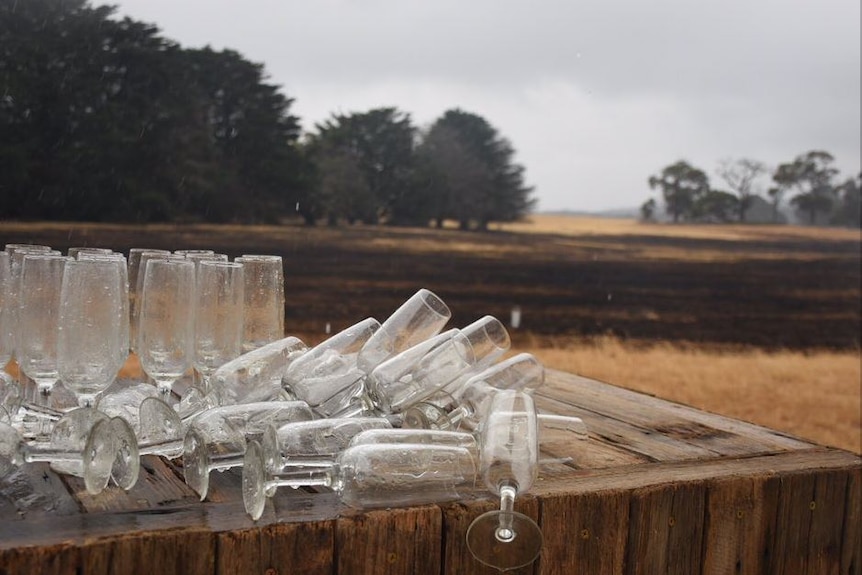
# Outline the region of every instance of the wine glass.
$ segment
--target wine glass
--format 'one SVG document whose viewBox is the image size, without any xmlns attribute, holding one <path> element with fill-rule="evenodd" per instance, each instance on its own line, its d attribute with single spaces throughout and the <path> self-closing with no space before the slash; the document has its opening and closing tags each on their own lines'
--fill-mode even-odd
<svg viewBox="0 0 862 575">
<path fill-rule="evenodd" d="M 430 350 L 406 374 L 399 369 L 393 369 L 386 362 L 377 367 L 368 379 L 367 392 L 376 407 L 386 413 L 399 413 L 416 403 L 447 387 L 454 382 L 492 362 L 510 347 L 510 338 L 503 324 L 492 316 L 485 316 L 458 331 L 451 337 Z M 399 360 L 398 355 L 390 361 Z"/>
<path fill-rule="evenodd" d="M 194 264 L 184 259 L 148 259 L 144 274 L 141 298 L 137 352 L 144 372 L 155 381 L 156 385 L 166 402 L 170 399 L 172 386 L 192 365 L 194 339 L 194 301 L 195 287 Z"/>
<path fill-rule="evenodd" d="M 125 457 L 119 454 L 124 444 L 134 445 L 134 434 L 128 424 L 120 418 L 110 418 L 102 414 L 97 415 L 97 420 L 88 430 L 79 409 L 58 421 L 53 431 L 50 442 L 26 443 L 15 428 L 6 423 L 0 423 L 0 477 L 14 467 L 33 462 L 49 462 L 56 471 L 84 478 L 86 492 L 95 495 L 104 490 L 115 470 L 119 479 L 118 485 L 127 490 L 134 484 L 128 482 L 124 469 Z"/>
<path fill-rule="evenodd" d="M 147 262 L 151 259 L 170 259 L 183 260 L 183 256 L 172 254 L 169 250 L 141 248 L 132 248 L 129 253 L 128 266 L 128 272 L 130 295 L 130 343 L 131 351 L 137 352 L 138 337 L 143 286 Z"/>
<path fill-rule="evenodd" d="M 370 373 L 377 365 L 399 353 L 439 333 L 451 316 L 451 312 L 442 299 L 428 289 L 422 288 L 409 298 L 385 320 L 377 331 L 364 345 L 357 356 L 357 365 L 364 373 Z"/>
<path fill-rule="evenodd" d="M 60 293 L 60 307 L 57 346 L 57 361 L 59 376 L 65 386 L 76 395 L 80 406 L 91 410 L 96 396 L 112 382 L 118 371 L 117 359 L 121 356 L 124 337 L 121 331 L 127 330 L 119 319 L 128 295 L 123 289 L 120 269 L 113 260 L 68 260 L 65 266 Z"/>
<path fill-rule="evenodd" d="M 336 491 L 344 504 L 357 508 L 367 508 L 418 505 L 456 500 L 473 490 L 477 475 L 476 459 L 469 449 L 455 445 L 427 443 L 364 443 L 352 445 L 340 453 L 334 462 L 328 466 L 294 469 L 274 475 L 267 473 L 263 450 L 258 440 L 248 442 L 243 465 L 243 500 L 247 513 L 256 521 L 263 513 L 267 493 L 279 487 L 327 486 Z"/>
<path fill-rule="evenodd" d="M 328 418 L 288 423 L 281 426 L 271 426 L 264 431 L 260 440 L 267 471 L 273 474 L 280 473 L 289 467 L 325 467 L 331 464 L 340 452 L 347 448 L 354 437 L 361 432 L 373 429 L 383 429 L 392 432 L 392 425 L 387 419 L 380 417 L 350 417 L 346 418 Z"/>
<path fill-rule="evenodd" d="M 69 258 L 58 255 L 46 255 L 27 253 L 22 260 L 18 306 L 17 360 L 21 371 L 37 384 L 40 397 L 48 396 L 59 377 L 57 365 L 57 346 L 60 304 L 60 293 L 64 269 Z"/>
<path fill-rule="evenodd" d="M 332 336 L 306 352 L 290 364 L 283 377 L 284 384 L 290 393 L 312 406 L 320 415 L 329 416 L 339 408 L 323 406 L 326 402 L 345 393 L 349 397 L 361 390 L 362 380 L 365 374 L 358 368 L 356 358 L 359 351 L 380 327 L 380 323 L 374 318 L 367 318 Z"/>
<path fill-rule="evenodd" d="M 138 279 L 143 279 L 143 271 L 149 257 L 163 257 L 172 254 L 167 250 L 162 250 L 150 248 L 130 248 L 127 263 L 128 268 L 129 286 L 129 351 L 136 351 L 138 344 L 138 325 L 139 309 L 141 298 L 141 290 L 144 282 L 138 283 Z M 150 256 L 143 255 L 150 252 Z"/>
<path fill-rule="evenodd" d="M 498 390 L 488 404 L 480 429 L 480 456 L 479 471 L 487 488 L 500 497 L 500 509 L 482 514 L 473 521 L 467 530 L 467 545 L 474 557 L 482 563 L 501 570 L 515 569 L 532 563 L 541 551 L 543 536 L 536 522 L 524 514 L 514 511 L 514 502 L 517 495 L 530 489 L 538 474 L 538 423 L 532 397 L 526 392 L 515 390 Z"/>
<path fill-rule="evenodd" d="M 286 371 L 293 361 L 307 351 L 307 346 L 299 339 L 294 336 L 288 336 L 241 355 L 220 366 L 210 378 L 210 387 L 208 395 L 212 397 L 212 402 L 217 405 L 244 403 L 261 400 L 265 396 L 276 396 L 283 392 L 287 394 L 282 387 L 282 379 Z"/>
<path fill-rule="evenodd" d="M 285 311 L 284 288 L 284 277 L 282 257 L 273 255 L 252 255 L 246 254 L 234 259 L 235 263 L 241 263 L 244 268 L 244 294 L 242 351 L 247 352 L 284 337 L 284 315 Z"/>
<path fill-rule="evenodd" d="M 291 421 L 305 421 L 313 419 L 314 415 L 308 405 L 301 401 L 273 401 L 216 407 L 203 412 L 192 420 L 185 435 L 183 455 L 183 473 L 187 484 L 199 494 L 202 501 L 207 497 L 209 482 L 209 475 L 212 470 L 223 470 L 242 465 L 245 451 L 247 438 L 259 435 L 270 426 L 274 425 L 278 426 Z"/>
<path fill-rule="evenodd" d="M 195 323 L 194 367 L 201 376 L 201 386 L 204 393 L 208 393 L 210 379 L 217 368 L 239 356 L 241 349 L 243 298 L 243 265 L 236 263 L 201 260 L 196 274 Z"/>
<path fill-rule="evenodd" d="M 128 265 L 124 254 L 112 252 L 108 253 L 95 251 L 80 251 L 77 257 L 78 260 L 97 260 L 113 262 L 118 268 L 120 279 L 120 284 L 119 288 L 122 294 L 128 294 L 130 287 L 128 276 Z M 129 356 L 130 343 L 129 340 L 131 328 L 130 327 L 130 300 L 128 296 L 123 299 L 117 320 L 120 324 L 120 335 L 121 339 L 116 369 L 118 372 L 124 365 Z"/>
<path fill-rule="evenodd" d="M 544 384 L 545 368 L 534 355 L 527 353 L 521 353 L 499 362 L 472 376 L 450 395 L 447 393 L 429 398 L 410 407 L 404 414 L 404 426 L 418 428 L 458 429 L 463 428 L 472 431 L 479 425 L 486 403 L 497 389 L 512 389 L 532 391 Z"/>
</svg>

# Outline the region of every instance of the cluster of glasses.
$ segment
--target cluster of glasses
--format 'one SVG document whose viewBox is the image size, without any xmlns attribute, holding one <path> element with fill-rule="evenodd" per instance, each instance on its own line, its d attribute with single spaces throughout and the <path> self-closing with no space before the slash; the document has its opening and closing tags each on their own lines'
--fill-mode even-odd
<svg viewBox="0 0 862 575">
<path fill-rule="evenodd" d="M 181 461 L 186 482 L 205 500 L 211 471 L 241 467 L 243 502 L 251 518 L 259 520 L 278 487 L 330 487 L 347 506 L 366 508 L 448 502 L 488 490 L 500 499 L 500 508 L 475 518 L 467 533 L 467 545 L 478 561 L 505 570 L 531 563 L 542 549 L 542 533 L 534 520 L 514 510 L 514 498 L 530 489 L 538 474 L 540 434 L 543 425 L 566 429 L 582 440 L 588 435 L 581 419 L 538 413 L 531 392 L 544 383 L 544 368 L 534 356 L 522 353 L 503 360 L 510 347 L 509 333 L 499 320 L 487 315 L 463 327 L 444 330 L 452 315 L 444 302 L 428 289 L 420 289 L 382 322 L 369 317 L 310 347 L 294 336 L 284 337 L 284 284 L 281 258 L 250 254 L 233 259 L 208 251 L 167 252 L 132 248 L 128 257 L 107 249 L 80 248 L 63 255 L 47 247 L 8 245 L 0 255 L 0 362 L 17 361 L 19 379 L 0 371 L 0 476 L 25 462 L 46 461 L 57 471 L 83 477 L 87 491 L 96 494 L 112 482 L 127 490 L 137 482 L 140 455 L 151 454 Z M 114 380 L 131 353 L 138 358 L 147 381 Z M 192 385 L 174 385 L 188 374 Z"/>
</svg>

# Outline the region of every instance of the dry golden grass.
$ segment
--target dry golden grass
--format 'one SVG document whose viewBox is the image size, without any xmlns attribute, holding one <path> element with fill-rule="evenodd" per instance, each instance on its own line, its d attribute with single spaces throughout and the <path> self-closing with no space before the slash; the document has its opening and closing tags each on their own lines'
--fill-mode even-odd
<svg viewBox="0 0 862 575">
<path fill-rule="evenodd" d="M 495 224 L 493 229 L 524 233 L 550 233 L 582 237 L 592 235 L 644 235 L 699 239 L 712 239 L 734 241 L 798 239 L 833 240 L 860 240 L 860 231 L 851 229 L 785 225 L 724 224 L 720 225 L 694 224 L 646 223 L 634 219 L 589 217 L 542 214 L 535 214 L 520 222 Z"/>
<path fill-rule="evenodd" d="M 791 351 L 769 352 L 756 349 L 736 350 L 673 345 L 666 343 L 628 343 L 608 337 L 584 341 L 535 341 L 530 350 L 548 367 L 578 374 L 792 434 L 822 444 L 862 453 L 862 390 L 859 352 L 805 352 Z"/>
</svg>

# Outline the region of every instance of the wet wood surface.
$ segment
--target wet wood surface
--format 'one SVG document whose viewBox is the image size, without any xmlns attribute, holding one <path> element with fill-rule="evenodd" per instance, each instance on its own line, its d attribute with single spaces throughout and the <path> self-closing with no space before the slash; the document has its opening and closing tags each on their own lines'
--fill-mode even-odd
<svg viewBox="0 0 862 575">
<path fill-rule="evenodd" d="M 562 372 L 549 372 L 547 384 L 536 392 L 536 403 L 542 412 L 580 416 L 587 424 L 591 438 L 580 442 L 565 430 L 542 428 L 542 457 L 547 460 L 534 487 L 517 502 L 515 508 L 538 520 L 546 540 L 537 562 L 513 573 L 556 574 L 827 574 L 860 575 L 862 571 L 861 457 L 764 428 Z M 210 496 L 204 502 L 182 481 L 181 462 L 145 455 L 138 483 L 128 493 L 112 486 L 98 496 L 87 495 L 80 479 L 56 475 L 44 464 L 29 464 L 0 479 L 0 573 L 265 573 L 269 575 L 293 573 L 495 573 L 472 558 L 463 539 L 474 517 L 496 506 L 493 498 L 481 491 L 458 503 L 360 512 L 341 505 L 334 493 L 280 489 L 257 523 L 247 517 L 241 504 L 239 472 L 212 473 Z"/>
</svg>

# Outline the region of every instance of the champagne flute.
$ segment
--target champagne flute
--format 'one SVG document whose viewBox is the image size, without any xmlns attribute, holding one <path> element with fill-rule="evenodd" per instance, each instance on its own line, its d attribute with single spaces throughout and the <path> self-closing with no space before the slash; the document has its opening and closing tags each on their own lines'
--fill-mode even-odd
<svg viewBox="0 0 862 575">
<path fill-rule="evenodd" d="M 208 396 L 212 398 L 212 404 L 223 405 L 260 401 L 264 397 L 276 396 L 282 393 L 289 395 L 282 387 L 282 380 L 286 371 L 293 361 L 307 351 L 307 346 L 299 339 L 293 336 L 288 336 L 241 355 L 219 367 L 210 379 L 210 388 Z"/>
<path fill-rule="evenodd" d="M 140 318 L 140 310 L 142 298 L 142 294 L 147 262 L 151 259 L 170 259 L 183 260 L 183 256 L 172 254 L 169 250 L 140 248 L 132 248 L 129 253 L 128 270 L 130 293 L 130 343 L 131 351 L 137 353 L 137 349 Z"/>
<path fill-rule="evenodd" d="M 17 358 L 20 370 L 37 384 L 40 397 L 47 398 L 59 377 L 57 365 L 57 342 L 59 330 L 60 292 L 65 266 L 69 258 L 58 255 L 45 255 L 29 253 L 23 257 L 21 268 L 20 289 L 18 301 L 18 320 Z"/>
<path fill-rule="evenodd" d="M 113 380 L 118 370 L 117 362 L 124 337 L 120 332 L 125 328 L 119 320 L 127 295 L 123 289 L 119 267 L 111 260 L 68 260 L 65 265 L 60 294 L 60 307 L 57 346 L 58 369 L 60 378 L 66 387 L 75 393 L 81 407 L 92 408 L 96 395 L 102 392 Z"/>
<path fill-rule="evenodd" d="M 131 248 L 129 251 L 129 257 L 127 263 L 128 267 L 129 287 L 129 351 L 133 352 L 137 349 L 138 343 L 138 319 L 140 316 L 139 309 L 141 301 L 141 290 L 144 282 L 138 283 L 139 278 L 143 281 L 143 274 L 141 273 L 145 268 L 148 258 L 153 257 L 163 257 L 171 255 L 170 251 L 150 248 Z M 150 256 L 145 256 L 148 252 Z"/>
<path fill-rule="evenodd" d="M 122 294 L 128 294 L 130 289 L 128 277 L 128 265 L 124 254 L 112 252 L 108 253 L 92 251 L 80 251 L 77 257 L 78 260 L 97 260 L 113 262 L 118 268 L 120 279 L 120 289 Z M 124 297 L 117 320 L 120 324 L 121 330 L 120 329 L 121 344 L 119 348 L 119 354 L 117 358 L 117 370 L 118 372 L 124 365 L 129 356 L 130 343 L 129 340 L 131 328 L 130 327 L 130 302 L 129 297 Z"/>
<path fill-rule="evenodd" d="M 193 332 L 195 280 L 193 263 L 184 259 L 151 259 L 146 262 L 141 300 L 137 351 L 144 371 L 155 383 L 166 403 L 170 399 L 172 386 L 192 365 L 194 338 Z"/>
<path fill-rule="evenodd" d="M 379 364 L 405 350 L 439 333 L 451 316 L 451 312 L 442 299 L 428 289 L 422 288 L 409 298 L 385 320 L 375 334 L 364 344 L 357 357 L 357 365 L 364 373 L 370 373 Z"/>
<path fill-rule="evenodd" d="M 238 357 L 241 350 L 243 300 L 243 264 L 204 260 L 199 262 L 196 275 L 195 324 L 194 367 L 201 377 L 201 385 L 203 393 L 209 392 L 211 375 L 222 365 Z"/>
<path fill-rule="evenodd" d="M 66 261 L 60 293 L 60 307 L 57 349 L 57 360 L 59 376 L 64 385 L 77 396 L 80 407 L 67 413 L 54 426 L 51 443 L 68 450 L 83 449 L 85 459 L 100 450 L 110 450 L 112 466 L 117 473 L 124 471 L 137 475 L 134 433 L 129 437 L 121 422 L 112 423 L 114 431 L 105 443 L 92 443 L 93 437 L 104 438 L 106 434 L 91 435 L 94 425 L 109 417 L 93 407 L 97 395 L 110 385 L 117 373 L 117 358 L 121 355 L 126 327 L 118 320 L 129 296 L 124 290 L 120 268 L 115 261 L 82 259 Z M 55 462 L 52 466 L 62 472 L 77 472 L 76 466 Z M 101 478 L 87 476 L 87 467 L 83 470 L 85 482 L 101 483 Z M 117 451 L 122 452 L 118 463 Z"/>
<path fill-rule="evenodd" d="M 467 448 L 454 445 L 426 443 L 385 443 L 355 444 L 342 451 L 331 465 L 287 471 L 274 476 L 266 472 L 263 450 L 258 440 L 248 442 L 243 467 L 243 496 L 246 510 L 255 521 L 263 514 L 267 492 L 283 486 L 293 487 L 326 486 L 336 491 L 344 504 L 356 508 L 372 508 L 427 504 L 457 500 L 474 489 L 477 467 L 473 453 Z"/>
<path fill-rule="evenodd" d="M 282 257 L 273 255 L 252 255 L 246 254 L 234 259 L 235 263 L 241 263 L 244 268 L 244 287 L 243 328 L 242 349 L 243 353 L 251 351 L 266 344 L 284 338 L 284 315 L 285 311 L 284 288 L 284 277 Z"/>
<path fill-rule="evenodd" d="M 428 397 L 476 370 L 481 369 L 503 354 L 510 347 L 510 338 L 503 324 L 492 316 L 485 316 L 458 331 L 451 337 L 430 350 L 405 374 L 399 369 L 391 369 L 387 362 L 377 367 L 368 378 L 367 393 L 375 407 L 386 413 L 400 413 L 414 404 Z M 397 362 L 398 355 L 390 361 Z"/>
<path fill-rule="evenodd" d="M 497 389 L 513 389 L 533 391 L 544 383 L 545 372 L 544 367 L 531 353 L 521 353 L 497 363 L 472 376 L 451 394 L 442 394 L 411 406 L 404 414 L 404 425 L 411 428 L 466 429 L 473 432 L 481 422 L 480 417 L 484 413 L 486 403 Z"/>
<path fill-rule="evenodd" d="M 86 491 L 93 495 L 100 493 L 107 485 L 115 469 L 123 470 L 116 462 L 126 460 L 118 454 L 124 443 L 134 443 L 134 434 L 128 424 L 121 418 L 109 418 L 101 413 L 86 434 L 81 433 L 87 426 L 77 417 L 81 413 L 62 418 L 55 427 L 50 442 L 27 443 L 20 435 L 17 429 L 6 423 L 0 423 L 0 478 L 14 467 L 33 462 L 49 462 L 54 470 L 84 478 Z M 130 488 L 133 482 L 119 485 L 125 489 Z M 124 481 L 125 477 L 118 475 L 120 482 Z"/>
<path fill-rule="evenodd" d="M 345 394 L 348 400 L 361 390 L 362 381 L 365 375 L 358 367 L 356 359 L 358 353 L 369 339 L 380 328 L 380 324 L 375 318 L 367 318 L 332 336 L 306 352 L 289 365 L 282 380 L 285 386 L 296 398 L 308 402 L 320 415 L 329 416 L 343 406 L 327 405 L 335 398 L 335 402 Z"/>
<path fill-rule="evenodd" d="M 530 489 L 538 474 L 538 423 L 532 397 L 526 392 L 515 390 L 500 390 L 494 394 L 489 403 L 480 430 L 480 456 L 479 471 L 487 488 L 500 497 L 500 509 L 482 514 L 473 521 L 467 531 L 467 545 L 474 557 L 482 563 L 504 571 L 528 565 L 536 559 L 543 544 L 543 535 L 536 522 L 524 514 L 514 511 L 514 502 L 517 495 Z"/>
</svg>

